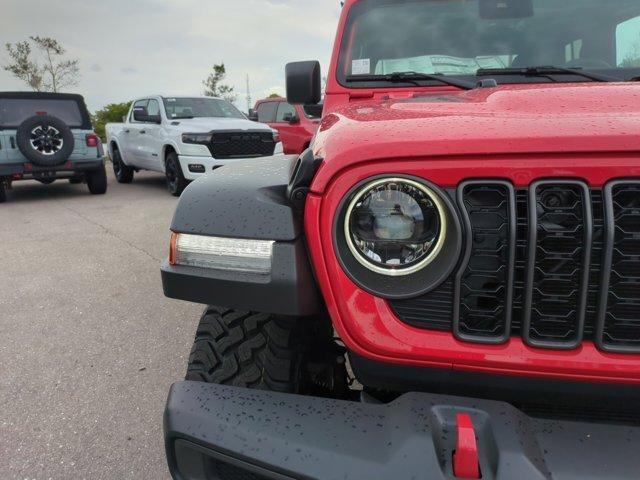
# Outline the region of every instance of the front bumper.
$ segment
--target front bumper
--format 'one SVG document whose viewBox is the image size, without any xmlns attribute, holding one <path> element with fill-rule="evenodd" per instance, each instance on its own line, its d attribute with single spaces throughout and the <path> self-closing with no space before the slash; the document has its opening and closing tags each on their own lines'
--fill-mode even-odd
<svg viewBox="0 0 640 480">
<path fill-rule="evenodd" d="M 0 163 L 0 177 L 12 177 L 13 180 L 31 179 L 39 177 L 46 177 L 67 178 L 90 170 L 94 170 L 100 168 L 104 165 L 105 158 L 98 158 L 87 161 L 76 161 L 70 160 L 61 165 L 48 167 L 37 166 L 30 163 Z"/>
<path fill-rule="evenodd" d="M 207 174 L 220 167 L 227 165 L 231 165 L 247 159 L 238 158 L 228 159 L 216 159 L 210 156 L 182 155 L 178 156 L 184 177 L 188 180 L 195 180 L 200 177 Z M 273 156 L 283 155 L 283 145 L 281 142 L 276 145 Z M 189 167 L 194 165 L 205 167 L 202 171 L 192 171 L 193 169 Z M 261 157 L 250 157 L 253 159 Z"/>
<path fill-rule="evenodd" d="M 456 418 L 461 412 L 471 417 L 475 431 L 481 479 L 636 479 L 640 470 L 640 457 L 634 454 L 640 447 L 640 427 L 635 426 L 549 420 L 530 417 L 506 403 L 430 394 L 410 393 L 389 404 L 368 404 L 293 395 L 192 382 L 180 382 L 172 386 L 164 415 L 165 444 L 168 463 L 174 479 L 187 480 L 196 479 L 245 478 L 220 476 L 219 472 L 233 470 L 237 476 L 251 472 L 261 479 L 313 478 L 318 479 L 454 479 L 453 456 L 456 443 Z"/>
</svg>

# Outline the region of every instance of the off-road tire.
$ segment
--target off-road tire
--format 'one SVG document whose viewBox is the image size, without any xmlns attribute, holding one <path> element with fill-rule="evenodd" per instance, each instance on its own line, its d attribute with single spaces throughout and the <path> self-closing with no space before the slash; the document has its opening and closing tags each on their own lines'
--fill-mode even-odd
<svg viewBox="0 0 640 480">
<path fill-rule="evenodd" d="M 120 153 L 118 149 L 114 149 L 113 152 L 112 163 L 113 167 L 114 175 L 118 183 L 125 184 L 130 184 L 133 180 L 135 170 L 131 167 L 125 165 L 123 161 Z"/>
<path fill-rule="evenodd" d="M 98 195 L 105 194 L 107 190 L 107 180 L 106 169 L 104 165 L 97 169 L 87 171 L 85 175 L 86 177 L 87 185 L 89 190 L 92 195 Z"/>
<path fill-rule="evenodd" d="M 167 185 L 169 192 L 174 196 L 179 197 L 182 193 L 189 183 L 184 177 L 177 154 L 174 152 L 168 152 L 166 159 L 165 169 Z"/>
<path fill-rule="evenodd" d="M 186 379 L 256 389 L 293 393 L 301 393 L 302 387 L 300 371 L 305 342 L 299 320 L 262 313 L 245 312 L 208 307 L 202 315 L 188 364 Z"/>
<path fill-rule="evenodd" d="M 4 180 L 0 178 L 0 203 L 5 203 L 7 200 L 6 189 L 6 185 Z"/>
</svg>

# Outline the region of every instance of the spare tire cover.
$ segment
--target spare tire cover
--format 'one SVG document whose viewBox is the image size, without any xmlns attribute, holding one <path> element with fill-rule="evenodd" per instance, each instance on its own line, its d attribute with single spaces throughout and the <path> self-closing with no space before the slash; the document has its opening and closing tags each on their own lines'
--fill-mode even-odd
<svg viewBox="0 0 640 480">
<path fill-rule="evenodd" d="M 17 128 L 17 144 L 20 151 L 25 157 L 35 165 L 46 167 L 61 165 L 68 160 L 74 149 L 74 138 L 71 130 L 64 121 L 56 117 L 44 115 L 45 116 L 34 116 L 27 119 Z"/>
</svg>

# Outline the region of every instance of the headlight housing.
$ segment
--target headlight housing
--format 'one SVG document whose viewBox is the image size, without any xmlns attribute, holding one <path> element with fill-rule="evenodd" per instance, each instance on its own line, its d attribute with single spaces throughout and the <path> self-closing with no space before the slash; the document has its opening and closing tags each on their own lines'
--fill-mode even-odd
<svg viewBox="0 0 640 480">
<path fill-rule="evenodd" d="M 211 143 L 212 137 L 212 132 L 206 133 L 182 133 L 182 142 L 186 144 L 203 144 L 205 145 Z"/>
<path fill-rule="evenodd" d="M 439 253 L 445 241 L 447 228 L 443 202 L 429 187 L 416 181 L 402 178 L 388 178 L 373 181 L 360 190 L 349 204 L 345 218 L 345 237 L 352 253 L 361 264 L 372 271 L 385 275 L 398 276 L 411 274 L 427 266 Z"/>
<path fill-rule="evenodd" d="M 454 204 L 455 199 L 437 186 L 421 178 L 401 174 L 373 177 L 362 181 L 346 193 L 333 219 L 334 250 L 345 273 L 361 288 L 381 298 L 394 299 L 413 298 L 435 289 L 450 278 L 462 252 L 462 226 Z"/>
</svg>

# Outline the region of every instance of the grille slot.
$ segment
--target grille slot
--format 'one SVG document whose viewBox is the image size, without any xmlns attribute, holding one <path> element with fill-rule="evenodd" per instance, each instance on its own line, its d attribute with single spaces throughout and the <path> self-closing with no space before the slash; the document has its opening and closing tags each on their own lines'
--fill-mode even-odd
<svg viewBox="0 0 640 480">
<path fill-rule="evenodd" d="M 509 183 L 502 181 L 470 181 L 461 185 L 458 190 L 458 203 L 461 209 L 466 231 L 474 234 L 468 236 L 464 260 L 455 280 L 455 291 L 453 325 L 454 332 L 458 338 L 487 343 L 500 343 L 506 341 L 509 336 L 511 326 L 516 233 L 515 196 L 513 188 Z"/>
<path fill-rule="evenodd" d="M 527 254 L 527 274 L 525 286 L 525 304 L 523 320 L 523 338 L 532 346 L 574 348 L 581 342 L 584 328 L 592 236 L 592 217 L 589 191 L 585 183 L 574 181 L 541 181 L 532 185 L 529 192 L 529 242 Z"/>
<path fill-rule="evenodd" d="M 275 144 L 272 132 L 231 131 L 226 132 L 217 132 L 213 133 L 211 142 L 208 146 L 213 157 L 217 159 L 248 158 L 274 155 L 276 143 Z"/>
<path fill-rule="evenodd" d="M 640 350 L 640 181 L 617 181 L 608 185 L 605 190 L 605 219 L 606 237 L 603 273 L 607 271 L 602 277 L 602 297 L 598 319 L 597 342 L 604 350 L 623 352 L 636 352 Z"/>
<path fill-rule="evenodd" d="M 499 199 L 508 195 L 509 183 L 489 180 L 473 181 L 462 184 L 458 189 L 457 198 L 469 244 L 456 275 L 435 290 L 419 297 L 390 303 L 399 318 L 417 328 L 453 332 L 458 338 L 472 342 L 495 343 L 506 340 L 508 336 L 520 336 L 533 346 L 541 348 L 576 348 L 583 340 L 594 340 L 601 349 L 616 352 L 640 352 L 640 180 L 613 181 L 603 189 L 588 189 L 584 183 L 570 180 L 539 181 L 527 189 L 511 190 L 512 232 L 498 221 L 507 211 Z M 505 280 L 504 268 L 509 265 L 507 244 L 513 247 L 513 280 Z M 512 302 L 507 299 L 510 286 L 512 291 Z"/>
</svg>

